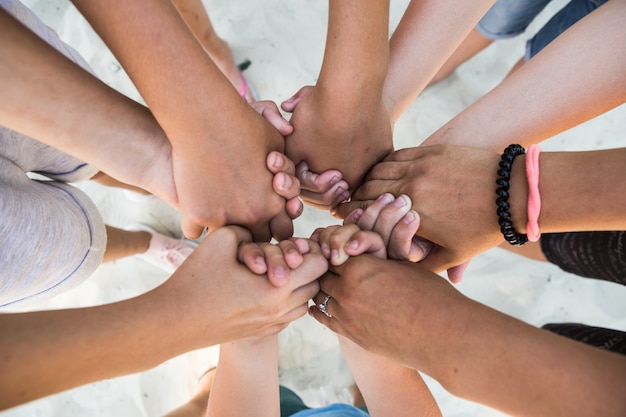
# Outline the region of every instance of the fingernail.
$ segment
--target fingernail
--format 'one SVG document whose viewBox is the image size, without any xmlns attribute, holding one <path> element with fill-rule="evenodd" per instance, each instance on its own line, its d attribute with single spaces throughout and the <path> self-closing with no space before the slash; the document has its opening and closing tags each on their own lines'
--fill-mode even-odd
<svg viewBox="0 0 626 417">
<path fill-rule="evenodd" d="M 273 276 L 279 278 L 284 278 L 287 276 L 286 271 L 283 267 L 275 267 L 273 270 Z"/>
<path fill-rule="evenodd" d="M 282 179 L 279 186 L 281 190 L 287 190 L 292 184 L 292 180 L 290 176 L 285 174 L 284 174 L 279 177 L 282 178 Z"/>
<path fill-rule="evenodd" d="M 346 246 L 347 249 L 355 250 L 358 249 L 359 245 L 359 242 L 355 240 L 351 240 L 353 241 L 348 242 Z"/>
<path fill-rule="evenodd" d="M 394 199 L 393 195 L 387 193 L 382 195 L 378 198 L 378 201 L 384 205 L 387 205 L 393 201 Z"/>
<path fill-rule="evenodd" d="M 330 258 L 333 259 L 338 259 L 339 255 L 339 252 L 335 249 L 331 251 Z"/>
<path fill-rule="evenodd" d="M 411 210 L 403 217 L 403 222 L 406 224 L 410 224 L 416 221 L 418 217 L 417 218 L 417 214 L 415 211 Z"/>
<path fill-rule="evenodd" d="M 319 242 L 319 233 L 313 233 L 310 238 L 312 240 L 316 242 Z"/>
<path fill-rule="evenodd" d="M 408 204 L 406 200 L 404 195 L 401 195 L 399 198 L 395 199 L 394 204 L 395 207 L 399 208 L 404 207 Z"/>
<path fill-rule="evenodd" d="M 337 183 L 341 180 L 341 177 L 336 175 L 332 177 L 330 181 L 330 184 L 333 185 Z"/>
<path fill-rule="evenodd" d="M 321 244 L 320 247 L 324 256 L 327 258 L 329 258 L 330 252 L 327 242 L 326 244 L 325 242 Z"/>
<path fill-rule="evenodd" d="M 260 265 L 265 265 L 265 261 L 263 257 L 260 256 L 255 258 L 255 264 Z"/>
<path fill-rule="evenodd" d="M 355 209 L 350 216 L 350 218 L 353 223 L 357 223 L 360 218 L 361 218 L 363 214 L 363 210 L 361 209 Z"/>
<path fill-rule="evenodd" d="M 337 187 L 336 191 L 335 192 L 336 195 L 340 195 L 344 193 L 346 190 L 342 187 Z"/>
<path fill-rule="evenodd" d="M 279 152 L 273 152 L 270 156 L 270 160 L 272 167 L 277 168 L 278 168 L 282 167 L 283 163 L 283 159 Z"/>
</svg>

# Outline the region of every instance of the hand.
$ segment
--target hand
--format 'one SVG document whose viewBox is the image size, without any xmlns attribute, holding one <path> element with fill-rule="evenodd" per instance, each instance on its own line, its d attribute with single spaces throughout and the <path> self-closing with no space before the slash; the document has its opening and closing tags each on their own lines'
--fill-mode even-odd
<svg viewBox="0 0 626 417">
<path fill-rule="evenodd" d="M 348 183 L 344 180 L 340 171 L 336 170 L 329 170 L 322 173 L 318 174 L 310 170 L 306 161 L 301 161 L 296 167 L 296 175 L 300 182 L 301 186 L 301 198 L 308 204 L 314 207 L 325 210 L 329 210 L 335 207 L 340 203 L 348 199 L 350 196 Z"/>
<path fill-rule="evenodd" d="M 344 221 L 344 225 L 354 223 L 362 230 L 372 230 L 381 235 L 387 248 L 387 254 L 389 258 L 399 260 L 409 260 L 413 262 L 418 262 L 424 259 L 432 249 L 432 243 L 416 235 L 420 225 L 420 218 L 417 212 L 411 210 L 412 202 L 408 196 L 402 195 L 397 198 L 386 192 L 364 210 L 359 207 L 347 215 Z"/>
<path fill-rule="evenodd" d="M 268 278 L 263 278 L 238 261 L 238 247 L 245 242 L 251 242 L 251 234 L 243 228 L 233 226 L 218 229 L 204 239 L 189 257 L 165 283 L 154 291 L 161 295 L 158 300 L 150 301 L 168 305 L 164 307 L 178 312 L 183 308 L 184 319 L 175 327 L 180 334 L 171 336 L 187 341 L 191 338 L 198 347 L 253 336 L 264 336 L 278 332 L 290 322 L 306 313 L 307 303 L 319 290 L 317 278 L 327 270 L 328 264 L 316 244 L 311 244 L 308 253 L 303 254 L 299 267 L 289 270 L 289 280 L 280 287 L 273 285 Z"/>
<path fill-rule="evenodd" d="M 395 152 L 374 168 L 369 175 L 366 182 L 354 194 L 351 202 L 342 204 L 336 208 L 336 215 L 344 217 L 357 208 L 368 207 L 376 198 L 384 193 L 409 195 L 413 204 L 413 209 L 419 213 L 420 223 L 418 234 L 434 244 L 432 251 L 420 264 L 436 272 L 460 265 L 479 253 L 496 246 L 503 241 L 495 215 L 495 184 L 499 156 L 491 152 L 477 149 L 442 145 L 404 149 Z"/>
<path fill-rule="evenodd" d="M 268 278 L 272 284 L 278 287 L 286 284 L 289 280 L 289 271 L 298 268 L 304 260 L 303 255 L 311 251 L 310 240 L 299 238 L 298 239 L 286 240 L 276 243 L 278 244 L 265 243 L 245 242 L 240 245 L 238 253 L 238 260 L 249 268 L 251 272 L 258 274 L 267 274 Z"/>
<path fill-rule="evenodd" d="M 345 105 L 340 97 L 334 97 L 331 93 L 319 87 L 304 87 L 293 97 L 281 104 L 283 110 L 294 113 L 290 119 L 295 131 L 286 140 L 286 153 L 297 165 L 302 161 L 306 161 L 312 172 L 320 173 L 329 170 L 339 170 L 352 190 L 359 185 L 370 168 L 393 150 L 392 134 L 390 120 L 379 93 L 370 96 L 379 98 L 372 100 L 351 101 Z"/>
<path fill-rule="evenodd" d="M 327 304 L 327 310 L 332 317 L 328 317 L 315 306 L 309 307 L 309 314 L 334 331 L 352 340 L 367 350 L 390 358 L 410 366 L 416 366 L 415 358 L 428 359 L 437 353 L 435 348 L 431 349 L 430 339 L 447 331 L 450 319 L 454 321 L 457 308 L 449 309 L 445 306 L 455 306 L 465 298 L 445 280 L 417 264 L 380 259 L 366 254 L 351 258 L 341 266 L 333 266 L 320 280 L 320 293 L 314 299 L 316 305 L 322 302 L 326 294 L 331 296 Z"/>
<path fill-rule="evenodd" d="M 211 123 L 211 131 L 203 134 L 207 139 L 195 142 L 193 146 L 181 146 L 177 148 L 174 141 L 172 152 L 173 170 L 182 218 L 183 233 L 188 237 L 196 239 L 207 226 L 210 231 L 227 224 L 238 224 L 249 228 L 256 240 L 268 240 L 273 236 L 280 240 L 291 236 L 293 230 L 292 219 L 286 211 L 284 199 L 273 191 L 271 174 L 265 166 L 266 157 L 270 151 L 282 151 L 284 142 L 279 132 L 256 113 L 246 103 L 241 103 L 241 108 L 237 109 L 237 123 Z"/>
</svg>

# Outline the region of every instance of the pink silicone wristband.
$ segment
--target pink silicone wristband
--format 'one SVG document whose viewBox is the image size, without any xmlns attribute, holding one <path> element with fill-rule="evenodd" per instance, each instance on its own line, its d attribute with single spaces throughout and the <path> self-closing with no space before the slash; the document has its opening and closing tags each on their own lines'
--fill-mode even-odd
<svg viewBox="0 0 626 417">
<path fill-rule="evenodd" d="M 526 233 L 529 241 L 534 242 L 538 241 L 541 235 L 538 222 L 541 208 L 541 199 L 539 189 L 539 157 L 541 150 L 538 146 L 533 144 L 528 149 L 526 155 L 526 170 L 529 190 L 527 214 L 528 220 Z"/>
</svg>

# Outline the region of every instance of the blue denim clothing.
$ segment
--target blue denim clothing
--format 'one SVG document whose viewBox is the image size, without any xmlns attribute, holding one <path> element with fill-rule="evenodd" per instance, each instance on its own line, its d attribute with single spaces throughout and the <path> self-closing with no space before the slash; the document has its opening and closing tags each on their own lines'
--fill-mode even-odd
<svg viewBox="0 0 626 417">
<path fill-rule="evenodd" d="M 551 0 L 497 0 L 491 8 L 478 23 L 476 29 L 485 37 L 489 39 L 498 39 L 514 37 L 524 32 L 529 25 L 544 8 L 549 4 Z"/>
<path fill-rule="evenodd" d="M 608 1 L 606 0 L 572 0 L 566 5 L 549 20 L 537 34 L 527 42 L 525 59 L 527 60 L 531 58 L 572 25 Z"/>
<path fill-rule="evenodd" d="M 357 408 L 346 404 L 335 404 L 325 407 L 313 409 L 305 405 L 302 399 L 294 392 L 288 388 L 281 385 L 279 388 L 280 398 L 280 405 L 281 417 L 308 417 L 312 416 L 321 417 L 369 417 L 366 406 Z"/>
<path fill-rule="evenodd" d="M 524 32 L 537 15 L 544 9 L 551 0 L 498 0 L 478 23 L 476 29 L 485 37 L 489 39 L 500 39 L 514 37 Z M 572 0 L 561 9 L 529 42 L 526 60 L 536 54 L 559 35 L 576 22 L 606 2 L 608 0 Z"/>
</svg>

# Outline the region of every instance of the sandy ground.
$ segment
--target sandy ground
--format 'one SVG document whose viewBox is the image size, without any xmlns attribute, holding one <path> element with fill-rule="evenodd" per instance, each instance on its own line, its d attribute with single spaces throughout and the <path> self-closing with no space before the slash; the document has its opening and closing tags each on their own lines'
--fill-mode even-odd
<svg viewBox="0 0 626 417">
<path fill-rule="evenodd" d="M 224 0 L 204 0 L 218 33 L 230 43 L 237 60 L 251 59 L 252 64 L 245 74 L 261 98 L 281 102 L 304 85 L 315 83 L 324 48 L 327 9 L 325 1 L 285 0 L 242 0 L 235 2 Z M 552 265 L 522 259 L 499 249 L 494 249 L 473 260 L 459 289 L 469 296 L 534 325 L 550 322 L 574 321 L 626 330 L 626 289 L 614 284 L 576 278 Z M 157 417 L 186 401 L 203 371 L 216 362 L 218 346 L 174 358 L 154 369 L 142 373 L 91 384 L 0 413 L 1 417 L 145 416 Z M 514 62 L 522 55 L 525 36 L 498 42 L 459 69 L 456 74 L 422 94 L 398 123 L 395 134 L 396 148 L 416 146 L 432 132 L 499 82 Z M 343 393 L 352 382 L 333 333 L 306 316 L 280 334 L 281 348 L 280 373 L 282 383 L 296 390 L 312 407 L 330 401 L 345 401 Z M 67 42 L 80 52 L 104 81 L 136 100 L 140 98 L 118 63 L 72 6 L 62 0 L 27 0 L 27 4 Z M 130 258 L 102 266 L 87 283 L 39 307 L 52 308 L 100 304 L 134 296 L 158 285 L 168 277 L 165 273 L 137 259 Z M 140 204 L 127 200 L 121 191 L 108 189 L 92 183 L 80 185 L 98 204 L 107 223 L 118 227 L 135 222 L 145 222 L 165 233 L 180 235 L 177 213 L 156 198 Z M 544 150 L 574 150 L 623 146 L 626 129 L 626 108 L 622 107 L 543 143 Z M 435 382 L 428 380 L 445 416 L 500 416 L 498 412 L 451 396 Z M 308 207 L 296 224 L 296 236 L 308 236 L 315 227 L 338 222 L 325 213 Z M 392 0 L 392 29 L 400 17 L 408 0 Z M 563 1 L 555 1 L 527 31 L 532 34 Z"/>
</svg>

